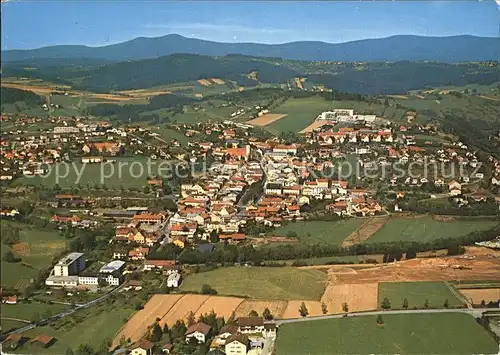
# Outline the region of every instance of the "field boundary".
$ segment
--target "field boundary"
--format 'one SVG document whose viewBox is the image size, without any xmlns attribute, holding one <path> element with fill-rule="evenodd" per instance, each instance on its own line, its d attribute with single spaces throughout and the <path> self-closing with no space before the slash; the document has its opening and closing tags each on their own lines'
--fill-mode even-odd
<svg viewBox="0 0 500 355">
<path fill-rule="evenodd" d="M 348 247 L 362 242 L 367 240 L 381 229 L 391 218 L 387 216 L 383 216 L 381 217 L 372 217 L 367 221 L 360 226 L 357 230 L 352 233 L 342 242 L 341 247 Z M 364 230 L 362 229 L 367 229 L 366 233 L 363 234 Z M 379 224 L 381 219 L 383 223 Z M 371 226 L 374 229 L 370 229 Z"/>
<path fill-rule="evenodd" d="M 468 309 L 472 309 L 473 308 L 472 305 L 466 297 L 455 289 L 448 281 L 444 281 L 444 283 L 450 291 L 453 294 L 466 305 Z"/>
</svg>

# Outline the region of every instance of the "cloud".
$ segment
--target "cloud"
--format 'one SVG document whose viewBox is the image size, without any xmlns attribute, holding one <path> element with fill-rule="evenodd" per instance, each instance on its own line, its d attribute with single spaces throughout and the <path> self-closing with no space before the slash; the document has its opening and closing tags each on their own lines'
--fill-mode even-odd
<svg viewBox="0 0 500 355">
<path fill-rule="evenodd" d="M 165 24 L 147 24 L 143 25 L 144 28 L 153 29 L 157 29 L 179 31 L 203 31 L 220 32 L 229 33 L 252 34 L 292 34 L 297 32 L 291 29 L 286 29 L 267 27 L 257 27 L 259 26 L 252 27 L 230 24 L 193 23 L 167 23 Z"/>
</svg>

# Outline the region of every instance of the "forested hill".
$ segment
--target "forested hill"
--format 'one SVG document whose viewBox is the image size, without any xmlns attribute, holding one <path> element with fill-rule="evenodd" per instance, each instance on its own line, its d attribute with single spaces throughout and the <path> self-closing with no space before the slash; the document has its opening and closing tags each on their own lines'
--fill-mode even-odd
<svg viewBox="0 0 500 355">
<path fill-rule="evenodd" d="M 258 83 L 283 83 L 289 79 L 299 75 L 299 73 L 289 68 L 269 62 L 241 56 L 211 57 L 186 54 L 176 54 L 163 57 L 138 61 L 116 63 L 98 67 L 88 72 L 80 84 L 83 88 L 94 91 L 124 90 L 150 87 L 213 77 L 236 81 L 238 85 L 247 86 L 252 86 Z M 257 81 L 247 75 L 255 71 Z"/>
<path fill-rule="evenodd" d="M 448 85 L 491 84 L 499 80 L 497 63 L 478 63 L 452 64 L 432 62 L 412 62 L 408 61 L 369 63 L 345 63 L 293 61 L 276 58 L 262 58 L 233 55 L 222 57 L 214 57 L 186 54 L 176 54 L 155 59 L 82 66 L 72 65 L 41 66 L 27 70 L 22 64 L 8 63 L 3 67 L 3 75 L 13 77 L 30 77 L 71 86 L 76 89 L 98 92 L 105 92 L 149 88 L 162 85 L 191 82 L 199 79 L 216 78 L 222 79 L 233 89 L 240 87 L 250 88 L 262 84 L 277 86 L 283 84 L 294 83 L 297 77 L 306 78 L 308 85 L 322 85 L 328 88 L 348 92 L 363 94 L 405 94 L 410 90 Z"/>
<path fill-rule="evenodd" d="M 1 87 L 0 91 L 0 95 L 2 104 L 9 104 L 19 102 L 24 102 L 27 106 L 32 107 L 42 105 L 44 101 L 41 97 L 34 93 L 30 91 L 4 87 Z"/>
<path fill-rule="evenodd" d="M 187 38 L 176 34 L 172 34 L 161 37 L 151 38 L 140 37 L 126 42 L 100 47 L 91 47 L 80 45 L 65 45 L 46 47 L 30 50 L 10 50 L 2 52 L 2 62 L 8 62 L 43 58 L 90 58 L 106 61 L 110 60 L 117 61 L 153 58 L 179 53 L 184 53 L 214 56 L 224 56 L 230 54 L 237 54 L 262 57 L 278 57 L 288 59 L 315 61 L 398 61 L 402 60 L 453 62 L 498 60 L 498 53 L 500 46 L 500 40 L 496 38 L 478 37 L 466 35 L 445 37 L 432 37 L 401 35 L 377 39 L 368 39 L 336 44 L 314 41 L 307 41 L 278 44 L 236 43 L 222 43 L 191 38 Z"/>
</svg>

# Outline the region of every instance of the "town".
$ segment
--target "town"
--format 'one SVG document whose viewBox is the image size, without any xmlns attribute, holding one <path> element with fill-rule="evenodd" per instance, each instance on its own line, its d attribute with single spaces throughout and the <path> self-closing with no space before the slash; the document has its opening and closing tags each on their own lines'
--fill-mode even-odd
<svg viewBox="0 0 500 355">
<path fill-rule="evenodd" d="M 230 3 L 204 2 L 82 3 L 2 1 L 2 52 L 0 132 L 0 353 L 8 355 L 162 355 L 497 354 L 500 348 L 500 84 L 498 77 L 498 26 L 493 26 L 496 2 L 476 2 L 464 5 L 427 3 L 248 2 Z"/>
</svg>

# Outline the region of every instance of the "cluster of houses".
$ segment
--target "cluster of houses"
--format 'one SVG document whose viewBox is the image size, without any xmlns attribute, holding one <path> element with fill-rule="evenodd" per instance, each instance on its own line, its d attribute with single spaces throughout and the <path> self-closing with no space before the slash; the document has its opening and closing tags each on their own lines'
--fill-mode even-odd
<svg viewBox="0 0 500 355">
<path fill-rule="evenodd" d="M 259 355 L 264 347 L 266 342 L 276 337 L 277 328 L 275 323 L 265 321 L 260 317 L 242 317 L 237 319 L 234 324 L 228 324 L 220 329 L 219 334 L 215 334 L 211 326 L 207 324 L 200 322 L 192 324 L 188 327 L 184 335 L 185 342 L 189 344 L 204 344 L 208 342 L 209 351 L 206 355 Z M 121 349 L 117 351 L 121 354 L 142 355 L 151 355 L 158 350 L 165 354 L 172 354 L 172 344 L 169 343 L 158 346 L 154 343 L 144 339 L 134 344 L 128 349 Z"/>
</svg>

